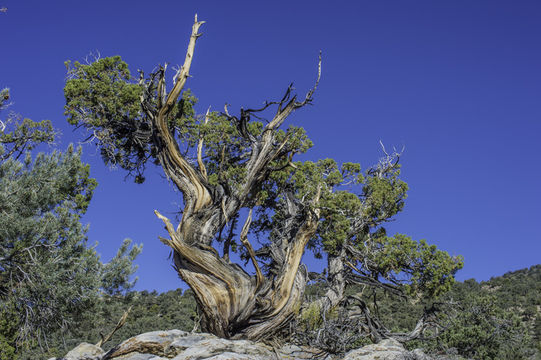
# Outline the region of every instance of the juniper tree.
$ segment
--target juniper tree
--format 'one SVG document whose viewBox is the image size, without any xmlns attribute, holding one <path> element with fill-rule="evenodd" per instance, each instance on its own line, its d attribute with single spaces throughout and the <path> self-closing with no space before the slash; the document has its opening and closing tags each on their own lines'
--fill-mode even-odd
<svg viewBox="0 0 541 360">
<path fill-rule="evenodd" d="M 461 266 L 461 258 L 453 258 L 425 242 L 417 242 L 404 235 L 388 236 L 383 225 L 402 209 L 408 186 L 399 178 L 398 154 L 388 154 L 376 165 L 363 171 L 358 163 L 339 164 L 334 160 L 295 162 L 293 156 L 307 151 L 313 145 L 303 128 L 290 125 L 284 129 L 287 116 L 311 103 L 321 75 L 321 58 L 314 87 L 303 96 L 297 96 L 291 84 L 279 100 L 265 102 L 260 108 L 243 108 L 235 115 L 225 106 L 224 111 L 197 115 L 194 109 L 197 99 L 185 87 L 202 23 L 195 18 L 183 67 L 175 75 L 172 90 L 166 90 L 166 64 L 148 75 L 141 71 L 136 79 L 132 76 L 126 63 L 118 56 L 102 58 L 90 63 L 67 62 L 68 78 L 64 89 L 66 100 L 65 111 L 70 124 L 88 129 L 90 138 L 99 146 L 104 162 L 124 169 L 139 183 L 144 181 L 145 168 L 150 162 L 159 165 L 182 196 L 182 217 L 176 226 L 156 210 L 156 215 L 164 222 L 169 238 L 159 238 L 173 250 L 173 261 L 179 276 L 192 288 L 200 310 L 202 330 L 227 338 L 265 339 L 282 330 L 299 311 L 308 273 L 301 260 L 306 247 L 327 258 L 329 291 L 314 305 L 321 309 L 335 306 L 345 298 L 344 288 L 348 283 L 356 282 L 401 292 L 399 284 L 406 283 L 407 291 L 435 295 L 447 290 L 454 280 L 453 275 Z M 231 260 L 231 252 L 238 252 L 243 260 L 253 266 L 253 274 Z M 256 236 L 261 245 L 252 245 Z"/>
</svg>

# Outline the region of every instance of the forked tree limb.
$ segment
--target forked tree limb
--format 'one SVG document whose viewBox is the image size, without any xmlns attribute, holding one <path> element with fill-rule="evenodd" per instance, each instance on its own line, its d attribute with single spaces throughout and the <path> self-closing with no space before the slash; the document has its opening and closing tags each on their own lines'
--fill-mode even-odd
<svg viewBox="0 0 541 360">
<path fill-rule="evenodd" d="M 211 276 L 230 286 L 238 281 L 239 273 L 227 263 L 215 251 L 210 251 L 207 249 L 201 249 L 197 246 L 191 246 L 185 243 L 179 236 L 168 218 L 164 216 L 155 209 L 156 216 L 163 221 L 171 238 L 170 240 L 161 238 L 162 242 L 169 246 L 193 266 L 197 267 L 203 273 Z M 247 273 L 243 272 L 244 277 L 248 279 Z"/>
<path fill-rule="evenodd" d="M 368 276 L 357 267 L 352 264 L 351 261 L 345 261 L 345 265 L 359 275 L 353 274 L 349 274 L 348 280 L 353 283 L 369 285 L 371 286 L 380 288 L 393 294 L 398 296 L 405 297 L 404 292 L 398 287 L 392 284 L 388 284 L 377 280 L 372 277 Z"/>
<path fill-rule="evenodd" d="M 277 112 L 273 119 L 265 126 L 264 132 L 268 130 L 272 130 L 278 128 L 283 122 L 294 110 L 304 106 L 312 101 L 312 97 L 314 93 L 318 86 L 321 76 L 321 51 L 318 58 L 318 70 L 316 80 L 314 86 L 308 92 L 305 97 L 304 101 L 300 102 L 296 102 L 296 94 L 290 100 L 290 95 L 292 87 L 291 84 L 279 104 Z M 287 101 L 287 105 L 283 108 L 283 106 Z"/>
<path fill-rule="evenodd" d="M 272 120 L 262 129 L 261 136 L 257 139 L 253 139 L 246 134 L 253 143 L 252 150 L 250 158 L 246 164 L 246 181 L 238 192 L 238 197 L 242 199 L 249 197 L 255 187 L 263 181 L 265 177 L 271 170 L 268 165 L 280 154 L 286 143 L 281 143 L 277 146 L 274 144 L 276 131 L 293 111 L 306 105 L 312 101 L 312 97 L 319 83 L 321 75 L 321 53 L 318 59 L 318 71 L 315 83 L 312 89 L 307 92 L 305 99 L 301 102 L 296 101 L 296 95 L 291 96 L 292 89 L 292 85 L 290 85 L 282 99 L 278 102 L 267 102 L 263 108 L 259 109 L 250 109 L 241 111 L 241 119 L 247 119 L 249 114 L 262 111 L 272 104 L 277 104 L 277 111 Z M 227 107 L 225 107 L 226 115 L 230 119 L 234 119 L 242 125 L 242 121 L 230 116 L 227 111 Z"/>
</svg>

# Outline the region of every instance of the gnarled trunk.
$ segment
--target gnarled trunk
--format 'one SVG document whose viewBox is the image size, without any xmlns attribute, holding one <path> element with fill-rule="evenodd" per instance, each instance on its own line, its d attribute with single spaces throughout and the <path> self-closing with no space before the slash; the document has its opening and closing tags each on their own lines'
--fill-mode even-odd
<svg viewBox="0 0 541 360">
<path fill-rule="evenodd" d="M 168 219 L 155 212 L 165 223 L 170 239 L 160 239 L 174 250 L 174 261 L 180 276 L 193 290 L 202 315 L 201 328 L 205 331 L 227 338 L 246 338 L 258 341 L 280 331 L 298 311 L 306 283 L 306 271 L 300 263 L 306 244 L 316 231 L 318 216 L 317 212 L 308 213 L 293 239 L 288 240 L 279 276 L 268 278 L 249 275 L 239 266 L 223 258 L 212 248 L 192 245 L 186 239 L 192 238 L 194 233 L 189 227 L 181 226 L 177 232 Z M 198 234 L 205 238 L 215 234 Z M 214 229 L 211 225 L 205 229 Z M 255 262 L 256 269 L 260 271 Z"/>
<path fill-rule="evenodd" d="M 295 96 L 291 96 L 291 85 L 280 102 L 267 103 L 261 110 L 241 110 L 240 120 L 226 113 L 227 117 L 238 126 L 240 134 L 250 146 L 251 152 L 248 160 L 243 164 L 246 175 L 236 190 L 228 189 L 227 193 L 219 186 L 214 186 L 209 183 L 205 166 L 202 160 L 203 136 L 199 141 L 197 148 L 197 168 L 183 157 L 168 127 L 168 117 L 183 88 L 189 73 L 199 29 L 203 22 L 198 22 L 196 15 L 185 61 L 177 76 L 173 89 L 168 94 L 165 89 L 165 68 L 160 68 L 157 88 L 157 105 L 153 100 L 153 86 L 147 86 L 141 97 L 141 106 L 151 120 L 153 131 L 152 140 L 157 152 L 157 157 L 167 176 L 183 194 L 184 207 L 182 219 L 175 230 L 169 220 L 156 211 L 156 215 L 165 222 L 170 239 L 160 239 L 173 249 L 175 266 L 180 276 L 193 290 L 202 315 L 201 325 L 203 330 L 224 338 L 245 338 L 255 340 L 266 338 L 281 330 L 298 310 L 306 282 L 306 272 L 301 263 L 303 252 L 310 238 L 315 235 L 319 214 L 317 207 L 320 195 L 319 190 L 308 206 L 299 207 L 292 199 L 287 199 L 288 231 L 273 241 L 269 249 L 273 272 L 264 277 L 247 236 L 252 214 L 251 209 L 239 239 L 245 247 L 256 270 L 256 276 L 251 276 L 238 265 L 230 262 L 228 256 L 220 256 L 212 246 L 212 242 L 229 220 L 238 216 L 240 210 L 250 205 L 249 200 L 271 173 L 269 164 L 278 158 L 291 158 L 287 145 L 288 139 L 277 141 L 277 130 L 289 114 L 310 102 L 315 88 L 310 90 L 302 102 L 298 102 Z M 245 130 L 250 113 L 264 110 L 271 105 L 277 105 L 278 111 L 257 137 Z"/>
</svg>

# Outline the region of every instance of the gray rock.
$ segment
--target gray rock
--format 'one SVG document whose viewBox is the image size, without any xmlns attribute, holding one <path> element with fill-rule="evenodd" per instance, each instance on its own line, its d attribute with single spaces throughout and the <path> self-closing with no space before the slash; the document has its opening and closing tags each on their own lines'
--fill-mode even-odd
<svg viewBox="0 0 541 360">
<path fill-rule="evenodd" d="M 280 359 L 287 360 L 305 360 L 312 359 L 316 358 L 324 360 L 326 358 L 321 358 L 322 354 L 320 350 L 315 349 L 307 347 L 302 347 L 295 345 L 287 344 L 279 349 Z"/>
<path fill-rule="evenodd" d="M 63 360 L 100 360 L 104 354 L 104 350 L 97 346 L 92 344 L 86 343 L 82 343 L 70 351 L 64 356 Z"/>
<path fill-rule="evenodd" d="M 192 346 L 176 356 L 173 360 L 199 360 L 208 359 L 221 360 L 232 359 L 241 360 L 250 359 L 273 360 L 277 359 L 274 352 L 270 350 L 264 345 L 245 340 L 231 340 L 216 338 L 203 340 Z"/>
<path fill-rule="evenodd" d="M 426 355 L 422 349 L 416 349 L 411 352 L 415 357 L 416 360 L 431 360 L 432 358 L 430 356 Z"/>
<path fill-rule="evenodd" d="M 200 340 L 202 334 L 192 334 L 184 331 L 176 330 L 171 330 L 167 331 L 157 331 L 141 334 L 125 341 L 113 348 L 104 356 L 103 360 L 110 359 L 130 359 L 125 356 L 134 353 L 145 354 L 162 357 L 172 358 L 187 347 L 183 345 L 190 346 Z M 178 341 L 179 347 L 171 345 Z M 194 336 L 193 340 L 185 339 Z M 148 359 L 139 357 L 142 360 Z M 207 336 L 213 335 L 203 334 Z M 133 358 L 135 359 L 139 360 L 139 358 Z M 180 341 L 184 339 L 184 342 Z"/>
<path fill-rule="evenodd" d="M 213 356 L 209 358 L 206 358 L 206 360 L 250 360 L 257 359 L 251 355 L 246 355 L 230 352 L 226 352 L 219 355 Z"/>
<path fill-rule="evenodd" d="M 157 356 L 152 354 L 144 354 L 136 352 L 131 352 L 131 353 L 119 356 L 114 358 L 116 360 L 169 360 L 168 358 L 164 357 Z"/>
<path fill-rule="evenodd" d="M 209 334 L 201 333 L 203 334 L 190 334 L 184 337 L 177 338 L 172 342 L 170 344 L 166 349 L 166 354 L 170 354 L 176 352 L 177 354 L 181 351 L 193 346 L 204 340 L 213 339 L 217 339 L 217 337 L 213 335 Z"/>
<path fill-rule="evenodd" d="M 384 339 L 377 344 L 373 344 L 365 346 L 359 349 L 352 350 L 345 355 L 344 360 L 404 360 L 415 359 L 414 355 L 409 353 L 398 341 L 391 339 Z"/>
</svg>

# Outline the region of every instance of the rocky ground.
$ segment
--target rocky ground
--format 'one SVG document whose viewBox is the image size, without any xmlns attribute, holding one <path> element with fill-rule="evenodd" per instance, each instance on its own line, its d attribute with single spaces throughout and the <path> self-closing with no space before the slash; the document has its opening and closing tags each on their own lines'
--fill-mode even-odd
<svg viewBox="0 0 541 360">
<path fill-rule="evenodd" d="M 129 339 L 116 346 L 107 352 L 95 345 L 83 343 L 72 350 L 62 358 L 48 360 L 204 360 L 240 360 L 259 359 L 263 360 L 308 359 L 316 359 L 333 360 L 337 359 L 350 360 L 429 360 L 433 359 L 419 350 L 407 351 L 399 342 L 389 339 L 351 351 L 343 357 L 338 357 L 322 353 L 314 349 L 292 345 L 287 345 L 277 348 L 267 345 L 244 340 L 228 340 L 219 338 L 213 335 L 202 333 L 192 333 L 176 330 L 145 333 Z"/>
</svg>

